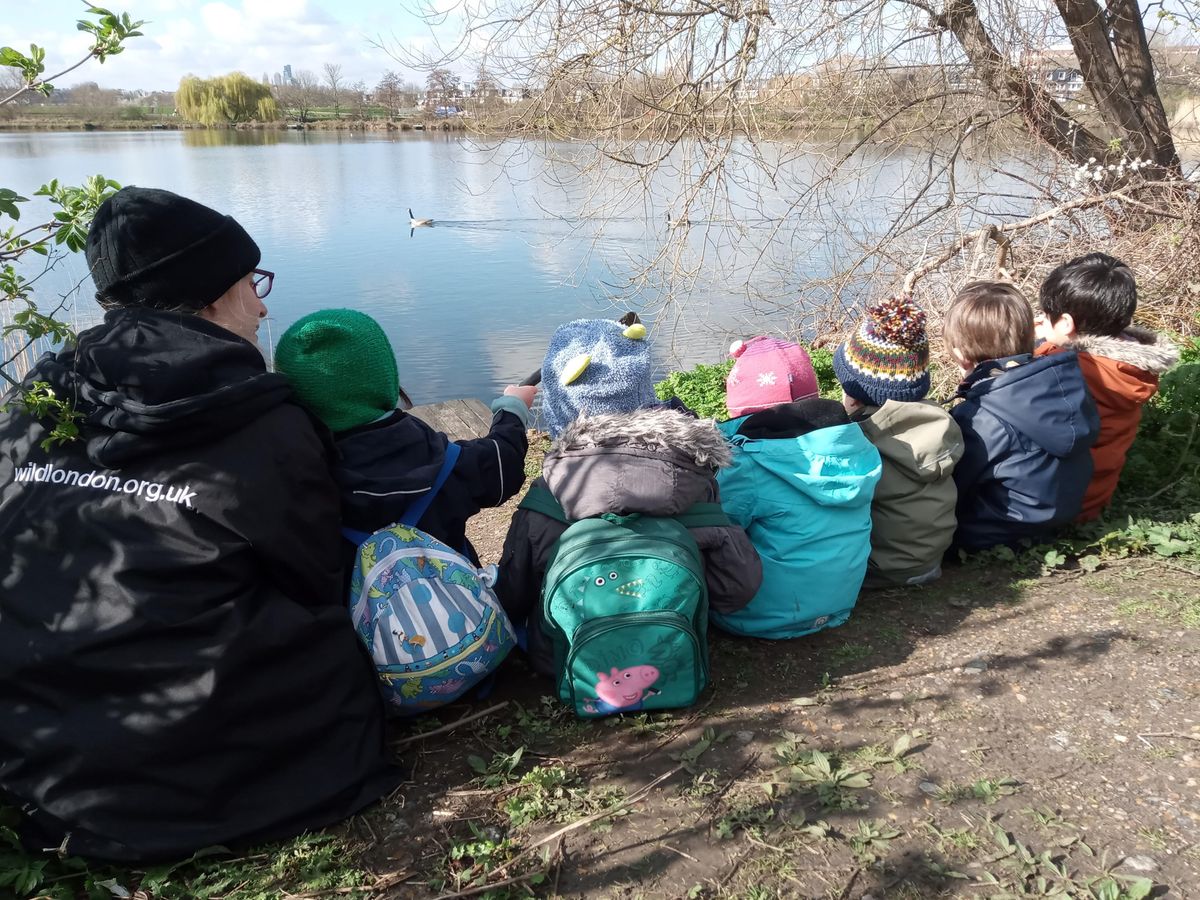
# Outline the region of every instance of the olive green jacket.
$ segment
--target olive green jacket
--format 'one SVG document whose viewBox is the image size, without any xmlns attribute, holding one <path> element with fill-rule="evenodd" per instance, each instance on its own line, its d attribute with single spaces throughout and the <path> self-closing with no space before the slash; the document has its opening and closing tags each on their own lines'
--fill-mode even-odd
<svg viewBox="0 0 1200 900">
<path fill-rule="evenodd" d="M 947 411 L 931 401 L 903 402 L 887 400 L 882 407 L 863 407 L 853 417 L 882 458 L 883 472 L 872 502 L 872 550 L 868 566 L 866 587 L 901 585 L 933 579 L 955 532 L 957 493 L 952 473 L 964 450 L 962 432 Z"/>
</svg>

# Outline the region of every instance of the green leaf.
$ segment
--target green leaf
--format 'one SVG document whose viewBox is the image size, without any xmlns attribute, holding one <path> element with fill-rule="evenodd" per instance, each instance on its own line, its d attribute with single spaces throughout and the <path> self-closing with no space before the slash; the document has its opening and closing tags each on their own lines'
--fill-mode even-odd
<svg viewBox="0 0 1200 900">
<path fill-rule="evenodd" d="M 468 755 L 467 761 L 472 770 L 481 774 L 485 774 L 488 768 L 485 760 L 481 757 L 477 755 Z"/>
</svg>

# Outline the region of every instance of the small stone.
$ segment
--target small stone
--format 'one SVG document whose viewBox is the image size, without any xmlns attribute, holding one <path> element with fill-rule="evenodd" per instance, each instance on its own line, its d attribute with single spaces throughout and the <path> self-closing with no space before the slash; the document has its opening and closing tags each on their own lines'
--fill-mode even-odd
<svg viewBox="0 0 1200 900">
<path fill-rule="evenodd" d="M 986 661 L 982 659 L 976 659 L 970 661 L 963 666 L 964 673 L 969 674 L 977 674 L 987 670 L 988 666 Z"/>
<path fill-rule="evenodd" d="M 936 795 L 941 792 L 941 788 L 935 783 L 928 781 L 924 781 L 919 784 L 919 789 L 924 793 L 928 795 Z"/>
<path fill-rule="evenodd" d="M 804 707 L 815 706 L 819 703 L 818 699 L 813 697 L 799 697 L 792 701 L 793 705 Z"/>
<path fill-rule="evenodd" d="M 1120 743 L 1126 743 L 1128 740 L 1127 736 L 1122 735 L 1113 733 L 1114 740 Z"/>
<path fill-rule="evenodd" d="M 888 699 L 892 701 L 902 701 L 904 698 L 904 694 L 898 691 L 894 691 L 888 694 Z"/>
<path fill-rule="evenodd" d="M 751 731 L 738 731 L 735 736 L 738 742 L 744 744 L 749 744 L 755 738 L 755 732 Z"/>
<path fill-rule="evenodd" d="M 1158 867 L 1158 863 L 1151 857 L 1144 855 L 1128 856 L 1123 860 L 1122 865 L 1134 869 L 1135 871 L 1146 872 L 1155 871 Z"/>
</svg>

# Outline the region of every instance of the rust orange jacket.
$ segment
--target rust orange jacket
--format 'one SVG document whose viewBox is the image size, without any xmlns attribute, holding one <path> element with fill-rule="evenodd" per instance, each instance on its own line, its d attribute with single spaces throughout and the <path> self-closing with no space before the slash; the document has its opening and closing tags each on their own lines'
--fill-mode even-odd
<svg viewBox="0 0 1200 900">
<path fill-rule="evenodd" d="M 1129 449 L 1137 433 L 1142 407 L 1156 393 L 1159 375 L 1175 364 L 1179 349 L 1153 332 L 1132 326 L 1119 336 L 1078 335 L 1069 344 L 1057 346 L 1048 342 L 1041 344 L 1035 352 L 1039 357 L 1065 349 L 1075 350 L 1088 388 L 1098 409 L 1101 424 L 1099 437 L 1092 448 L 1094 471 L 1077 521 L 1097 519 L 1112 499 Z"/>
</svg>

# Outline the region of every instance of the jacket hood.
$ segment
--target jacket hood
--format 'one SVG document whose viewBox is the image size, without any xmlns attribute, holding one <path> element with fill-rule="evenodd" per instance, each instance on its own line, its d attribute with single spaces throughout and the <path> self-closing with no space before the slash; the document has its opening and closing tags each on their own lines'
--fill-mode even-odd
<svg viewBox="0 0 1200 900">
<path fill-rule="evenodd" d="M 411 499 L 428 490 L 436 478 L 445 457 L 448 439 L 415 417 L 398 410 L 379 421 L 337 434 L 336 441 L 340 459 L 337 469 L 337 478 L 344 492 L 355 499 L 353 505 L 367 509 L 380 502 L 393 507 L 398 500 Z"/>
<path fill-rule="evenodd" d="M 957 395 L 977 404 L 1053 456 L 1063 458 L 1094 443 L 1099 430 L 1098 414 L 1087 387 L 1075 352 L 1066 351 L 1035 358 L 1027 354 L 980 363 L 961 385 Z"/>
<path fill-rule="evenodd" d="M 1085 352 L 1094 356 L 1103 357 L 1138 368 L 1155 375 L 1160 375 L 1172 367 L 1179 359 L 1179 348 L 1155 332 L 1135 326 L 1130 326 L 1119 336 L 1079 335 L 1064 347 L 1081 353 Z"/>
<path fill-rule="evenodd" d="M 543 478 L 569 518 L 576 519 L 612 512 L 623 514 L 672 515 L 682 513 L 696 503 L 716 500 L 715 472 L 733 461 L 730 447 L 712 420 L 699 420 L 672 409 L 641 409 L 629 414 L 580 417 L 567 427 L 543 463 Z"/>
<path fill-rule="evenodd" d="M 920 483 L 938 482 L 950 476 L 965 447 L 960 428 L 943 408 L 933 402 L 902 402 L 887 400 L 882 407 L 866 408 L 867 416 L 857 420 L 864 433 L 876 447 L 883 458 L 906 473 L 909 478 Z"/>
<path fill-rule="evenodd" d="M 757 466 L 763 472 L 759 493 L 797 494 L 822 507 L 849 507 L 869 505 L 882 472 L 880 455 L 857 424 L 851 423 L 828 426 L 790 437 L 756 439 L 737 433 L 745 418 L 722 423 L 721 428 L 740 449 L 739 465 Z"/>
<path fill-rule="evenodd" d="M 176 448 L 206 443 L 235 431 L 291 398 L 291 390 L 284 376 L 268 373 L 261 353 L 251 343 L 196 315 L 139 308 L 126 308 L 107 312 L 104 323 L 81 333 L 75 347 L 42 357 L 26 381 L 47 381 L 59 396 L 73 398 L 82 417 L 81 431 L 90 461 L 111 469 L 141 457 Z"/>
</svg>

